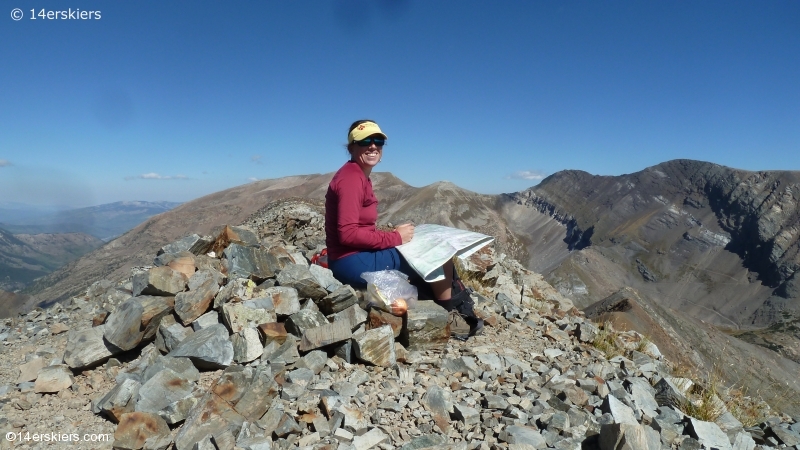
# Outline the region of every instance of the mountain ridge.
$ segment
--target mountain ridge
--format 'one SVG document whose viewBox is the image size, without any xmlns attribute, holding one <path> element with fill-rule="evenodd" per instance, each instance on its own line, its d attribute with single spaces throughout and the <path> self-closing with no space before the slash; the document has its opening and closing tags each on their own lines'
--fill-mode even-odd
<svg viewBox="0 0 800 450">
<path fill-rule="evenodd" d="M 516 193 L 496 195 L 477 194 L 444 181 L 413 188 L 389 172 L 372 173 L 373 187 L 379 200 L 379 222 L 383 224 L 411 220 L 466 228 L 496 236 L 498 250 L 524 263 L 526 267 L 538 271 L 582 308 L 628 285 L 668 307 L 734 332 L 760 329 L 800 317 L 793 289 L 800 220 L 791 199 L 800 198 L 799 172 L 749 172 L 700 161 L 673 160 L 621 176 L 600 176 L 574 170 L 554 173 L 537 186 Z M 151 264 L 147 257 L 163 245 L 190 233 L 210 234 L 217 226 L 240 223 L 268 202 L 294 197 L 323 201 L 332 172 L 258 181 L 202 197 L 150 219 L 111 243 L 42 280 L 24 292 L 51 303 L 82 292 L 93 281 L 101 278 L 120 279 L 134 266 Z M 800 336 L 795 336 L 789 346 L 800 346 Z"/>
</svg>

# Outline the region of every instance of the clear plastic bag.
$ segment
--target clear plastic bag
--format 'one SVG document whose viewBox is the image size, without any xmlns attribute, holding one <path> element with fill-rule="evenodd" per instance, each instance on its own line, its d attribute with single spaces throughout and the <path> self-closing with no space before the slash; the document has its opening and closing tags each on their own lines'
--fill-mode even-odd
<svg viewBox="0 0 800 450">
<path fill-rule="evenodd" d="M 409 283 L 408 278 L 404 273 L 396 270 L 383 270 L 383 271 L 361 273 L 361 277 L 368 282 L 366 298 L 371 305 L 385 311 L 395 315 L 403 315 L 407 310 L 415 307 L 418 297 L 418 292 L 417 288 Z"/>
</svg>

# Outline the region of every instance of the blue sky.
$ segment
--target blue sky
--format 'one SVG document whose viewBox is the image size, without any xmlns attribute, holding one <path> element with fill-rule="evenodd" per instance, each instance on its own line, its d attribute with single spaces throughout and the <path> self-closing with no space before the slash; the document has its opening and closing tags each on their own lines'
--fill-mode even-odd
<svg viewBox="0 0 800 450">
<path fill-rule="evenodd" d="M 629 173 L 674 158 L 693 158 L 749 170 L 800 169 L 800 1 L 644 1 L 584 2 L 428 0 L 266 1 L 84 1 L 8 0 L 0 20 L 0 201 L 85 206 L 124 200 L 184 201 L 258 179 L 336 171 L 346 159 L 344 146 L 348 124 L 357 119 L 374 118 L 390 138 L 378 170 L 389 171 L 415 187 L 446 180 L 480 193 L 512 192 L 533 186 L 543 176 L 568 168 L 606 175 Z M 49 20 L 38 17 L 41 11 L 70 9 L 101 12 L 100 20 Z M 20 21 L 10 18 L 15 7 L 24 13 Z"/>
</svg>

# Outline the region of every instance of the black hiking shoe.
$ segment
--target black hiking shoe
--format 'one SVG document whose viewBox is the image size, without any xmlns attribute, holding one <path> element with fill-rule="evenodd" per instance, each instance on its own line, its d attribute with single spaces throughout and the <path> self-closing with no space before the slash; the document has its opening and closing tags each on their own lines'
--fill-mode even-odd
<svg viewBox="0 0 800 450">
<path fill-rule="evenodd" d="M 481 334 L 483 330 L 484 322 L 474 313 L 474 303 L 470 295 L 469 291 L 465 288 L 456 293 L 454 287 L 451 299 L 444 301 L 434 300 L 435 303 L 449 311 L 457 313 L 460 318 L 460 320 L 451 315 L 450 319 L 451 325 L 451 334 L 458 339 L 466 340 L 468 337 Z M 462 320 L 468 328 L 468 329 L 462 324 Z"/>
</svg>

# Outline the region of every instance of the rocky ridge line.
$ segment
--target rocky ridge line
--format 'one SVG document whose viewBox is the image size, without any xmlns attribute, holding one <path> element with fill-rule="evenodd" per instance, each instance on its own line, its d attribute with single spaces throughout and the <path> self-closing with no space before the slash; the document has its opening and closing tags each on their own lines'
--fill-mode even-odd
<svg viewBox="0 0 800 450">
<path fill-rule="evenodd" d="M 697 208 L 708 206 L 714 211 L 721 227 L 731 235 L 731 243 L 726 247 L 742 256 L 745 266 L 758 273 L 765 283 L 775 288 L 775 294 L 785 298 L 800 298 L 800 284 L 797 273 L 800 267 L 800 178 L 797 172 L 783 171 L 751 172 L 729 168 L 715 164 L 689 160 L 675 160 L 660 164 L 636 173 L 613 177 L 605 176 L 594 176 L 582 171 L 564 171 L 550 177 L 535 187 L 512 195 L 514 201 L 531 207 L 558 220 L 568 227 L 567 241 L 574 250 L 591 245 L 593 236 L 602 240 L 610 238 L 608 234 L 617 225 L 615 216 L 609 213 L 615 201 L 629 194 L 640 194 L 637 207 L 643 209 L 662 206 L 657 202 L 667 200 Z M 602 206 L 593 208 L 593 202 L 598 205 L 602 198 Z"/>
<path fill-rule="evenodd" d="M 489 325 L 485 334 L 464 343 L 450 339 L 444 309 L 423 300 L 404 317 L 397 317 L 368 305 L 348 286 L 339 284 L 325 268 L 307 264 L 321 224 L 312 208 L 283 204 L 281 210 L 264 211 L 274 232 L 256 232 L 244 227 L 225 227 L 213 238 L 192 235 L 163 248 L 151 267 L 136 268 L 130 280 L 118 285 L 100 280 L 83 297 L 6 322 L 0 330 L 0 340 L 8 350 L 0 358 L 0 430 L 14 432 L 113 433 L 114 443 L 79 443 L 78 448 L 266 449 L 271 448 L 517 448 L 600 449 L 723 448 L 746 449 L 800 445 L 798 420 L 777 415 L 756 427 L 746 428 L 727 412 L 714 424 L 686 416 L 677 409 L 688 395 L 689 381 L 672 377 L 654 345 L 637 352 L 637 334 L 623 334 L 631 356 L 608 359 L 590 344 L 599 330 L 549 285 L 511 259 L 483 254 L 465 266 L 467 271 L 486 282 L 486 295 L 474 296 Z M 17 442 L 13 448 L 48 448 L 47 443 Z"/>
</svg>

